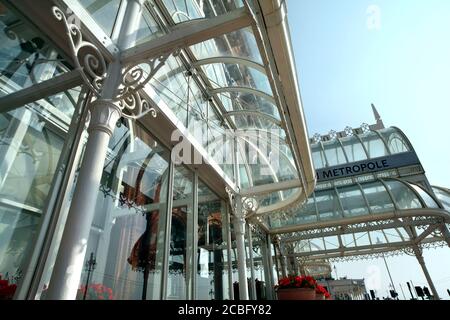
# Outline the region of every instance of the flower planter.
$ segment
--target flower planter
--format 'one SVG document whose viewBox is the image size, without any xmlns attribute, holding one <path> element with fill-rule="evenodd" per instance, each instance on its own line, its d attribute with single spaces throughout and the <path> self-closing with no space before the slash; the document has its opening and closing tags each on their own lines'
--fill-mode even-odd
<svg viewBox="0 0 450 320">
<path fill-rule="evenodd" d="M 277 292 L 278 300 L 315 300 L 316 298 L 315 290 L 310 288 L 282 288 L 284 289 L 279 289 Z"/>
<path fill-rule="evenodd" d="M 325 295 L 326 294 L 320 293 L 316 293 L 316 298 L 314 299 L 319 300 L 326 300 Z"/>
</svg>

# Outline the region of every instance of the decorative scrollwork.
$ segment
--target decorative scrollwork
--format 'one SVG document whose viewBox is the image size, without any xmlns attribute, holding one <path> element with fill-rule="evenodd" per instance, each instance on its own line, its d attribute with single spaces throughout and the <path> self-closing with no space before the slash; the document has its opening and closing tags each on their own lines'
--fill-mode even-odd
<svg viewBox="0 0 450 320">
<path fill-rule="evenodd" d="M 153 58 L 139 61 L 123 66 L 120 72 L 120 83 L 117 89 L 116 94 L 111 100 L 117 104 L 122 112 L 123 117 L 135 120 L 149 114 L 153 117 L 156 117 L 156 110 L 148 100 L 140 92 L 151 80 L 156 74 L 165 64 L 170 55 L 178 56 L 182 49 L 178 49 L 173 52 L 167 52 Z M 60 8 L 54 6 L 52 9 L 54 17 L 63 23 L 69 43 L 76 70 L 79 70 L 84 82 L 89 88 L 96 98 L 101 98 L 101 96 L 108 70 L 108 64 L 99 49 L 93 44 L 84 40 L 80 27 L 77 24 L 69 22 L 66 16 Z"/>
<path fill-rule="evenodd" d="M 106 76 L 107 66 L 105 59 L 99 49 L 91 43 L 83 40 L 82 33 L 79 26 L 69 22 L 64 13 L 60 8 L 54 6 L 52 9 L 54 15 L 57 20 L 62 22 L 64 26 L 66 34 L 69 40 L 69 44 L 72 56 L 74 59 L 75 69 L 80 71 L 85 83 L 96 96 L 100 97 L 103 82 Z"/>
<path fill-rule="evenodd" d="M 259 204 L 256 198 L 248 197 L 243 197 L 242 200 L 242 207 L 246 214 L 253 213 L 254 213 L 258 210 L 259 206 Z"/>
</svg>

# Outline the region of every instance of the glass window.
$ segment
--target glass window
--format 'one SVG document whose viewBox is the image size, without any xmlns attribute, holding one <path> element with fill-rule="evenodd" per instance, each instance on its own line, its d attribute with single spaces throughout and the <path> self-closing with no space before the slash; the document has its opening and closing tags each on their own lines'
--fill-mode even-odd
<svg viewBox="0 0 450 320">
<path fill-rule="evenodd" d="M 339 248 L 339 241 L 337 236 L 329 236 L 323 238 L 325 246 L 325 249 L 330 250 L 336 249 Z"/>
<path fill-rule="evenodd" d="M 147 8 L 148 7 L 144 7 L 142 16 L 139 22 L 138 28 L 136 32 L 136 45 L 146 42 L 163 35 L 164 33 L 159 26 Z"/>
<path fill-rule="evenodd" d="M 0 276 L 11 279 L 16 283 L 21 281 L 27 268 L 28 260 L 32 254 L 36 238 L 42 227 L 44 216 L 52 213 L 45 210 L 50 206 L 49 199 L 54 199 L 54 193 L 58 192 L 60 179 L 56 179 L 57 172 L 64 172 L 67 153 L 63 153 L 64 146 L 72 146 L 74 136 L 69 132 L 69 128 L 75 108 L 74 104 L 78 99 L 80 88 L 76 88 L 26 105 L 8 112 L 0 112 Z"/>
<path fill-rule="evenodd" d="M 440 201 L 446 210 L 450 210 L 450 192 L 445 192 L 445 191 L 435 187 L 433 187 L 433 190 L 436 196 Z"/>
<path fill-rule="evenodd" d="M 295 223 L 302 224 L 317 222 L 317 214 L 314 199 L 313 197 L 309 197 L 306 203 L 299 211 L 295 216 Z"/>
<path fill-rule="evenodd" d="M 379 132 L 385 139 L 391 153 L 394 154 L 410 151 L 409 145 L 407 141 L 403 138 L 402 134 L 397 130 L 399 129 L 391 128 L 388 128 L 384 129 L 379 131 Z"/>
<path fill-rule="evenodd" d="M 349 217 L 357 216 L 367 214 L 369 213 L 367 206 L 362 195 L 361 191 L 357 185 L 347 187 L 343 188 L 338 188 L 339 197 L 344 210 L 344 214 Z"/>
<path fill-rule="evenodd" d="M 116 20 L 121 1 L 122 0 L 77 0 L 81 4 L 108 36 L 111 36 Z"/>
<path fill-rule="evenodd" d="M 338 198 L 334 190 L 327 190 L 315 192 L 315 196 L 317 208 L 319 213 L 319 219 L 323 221 L 326 220 L 331 220 L 338 219 L 342 218 L 342 213 L 340 207 Z"/>
<path fill-rule="evenodd" d="M 188 239 L 188 228 L 193 222 L 193 173 L 184 166 L 176 166 L 174 172 L 173 197 L 170 249 L 169 256 L 169 271 L 168 278 L 167 299 L 172 300 L 184 300 L 188 299 L 190 289 L 187 282 L 188 276 L 187 271 L 194 265 L 191 260 L 193 248 L 192 238 Z M 190 235 L 193 231 L 189 231 Z"/>
<path fill-rule="evenodd" d="M 227 240 L 226 228 L 223 226 L 227 222 L 225 209 L 222 202 L 203 182 L 199 181 L 198 200 L 198 256 L 196 274 L 196 299 L 203 300 L 224 300 L 229 298 L 228 267 Z"/>
<path fill-rule="evenodd" d="M 408 185 L 414 189 L 420 196 L 421 198 L 425 203 L 428 208 L 439 208 L 438 204 L 436 202 L 427 192 L 420 187 L 414 184 L 408 183 Z"/>
<path fill-rule="evenodd" d="M 363 232 L 359 233 L 355 233 L 354 235 L 356 242 L 356 246 L 360 247 L 361 246 L 366 246 L 371 245 L 368 232 Z"/>
<path fill-rule="evenodd" d="M 256 69 L 241 64 L 233 63 L 215 63 L 207 65 L 200 66 L 211 82 L 214 88 L 233 87 L 243 87 L 258 90 L 271 96 L 272 96 L 272 91 L 266 74 Z"/>
<path fill-rule="evenodd" d="M 227 111 L 257 111 L 274 118 L 276 120 L 280 121 L 279 113 L 277 108 L 272 102 L 267 99 L 257 95 L 251 93 L 243 92 L 220 92 L 218 96 Z"/>
<path fill-rule="evenodd" d="M 327 165 L 324 153 L 322 149 L 320 144 L 319 143 L 317 144 L 312 145 L 312 157 L 315 169 L 318 169 L 325 168 Z"/>
<path fill-rule="evenodd" d="M 395 210 L 394 205 L 387 191 L 384 186 L 381 182 L 375 182 L 371 183 L 362 184 L 361 186 L 369 204 L 372 213 L 378 213 L 389 212 Z"/>
<path fill-rule="evenodd" d="M 389 189 L 399 209 L 408 209 L 423 208 L 419 200 L 412 190 L 411 190 L 404 184 L 398 181 L 389 180 L 385 182 Z"/>
<path fill-rule="evenodd" d="M 378 134 L 374 132 L 370 132 L 366 134 L 361 136 L 360 136 L 366 149 L 369 154 L 369 158 L 375 158 L 384 156 L 389 155 L 389 153 L 385 146 L 384 142 L 382 140 Z"/>
<path fill-rule="evenodd" d="M 340 236 L 342 240 L 343 245 L 346 247 L 352 247 L 356 246 L 356 242 L 353 234 L 342 234 Z"/>
<path fill-rule="evenodd" d="M 363 147 L 363 146 L 357 137 L 353 136 L 350 137 L 340 138 L 349 162 L 355 162 L 368 159 L 367 158 L 367 156 Z"/>
<path fill-rule="evenodd" d="M 342 148 L 340 144 L 337 140 L 333 140 L 335 141 L 325 142 L 324 141 L 323 146 L 326 158 L 329 166 L 334 166 L 342 164 L 344 164 L 347 162 Z"/>
<path fill-rule="evenodd" d="M 92 257 L 96 262 L 95 270 L 89 275 L 86 268 L 82 276 L 77 299 L 98 300 L 110 299 L 125 300 L 156 300 L 160 299 L 166 218 L 167 208 L 168 174 L 170 152 L 161 146 L 148 132 L 138 125 L 131 129 L 122 119 L 120 125 L 115 131 L 109 145 L 108 155 L 104 168 L 99 194 L 97 198 L 96 211 L 87 246 L 85 264 Z M 87 287 L 86 297 L 83 296 Z"/>
<path fill-rule="evenodd" d="M 0 96 L 6 95 L 41 82 L 50 79 L 56 75 L 66 72 L 68 68 L 64 64 L 65 62 L 55 49 L 45 41 L 43 37 L 35 32 L 18 17 L 9 10 L 0 1 L 0 5 L 4 12 L 0 16 Z"/>
<path fill-rule="evenodd" d="M 214 17 L 234 10 L 244 5 L 241 0 L 224 1 L 220 0 L 211 0 L 213 1 L 205 0 L 162 0 L 165 6 L 175 23 L 179 23 L 195 19 Z"/>
<path fill-rule="evenodd" d="M 245 28 L 206 41 L 192 46 L 190 48 L 194 54 L 195 58 L 199 60 L 216 57 L 234 57 L 248 59 L 257 63 L 262 64 L 262 60 L 257 43 L 251 28 Z"/>
</svg>

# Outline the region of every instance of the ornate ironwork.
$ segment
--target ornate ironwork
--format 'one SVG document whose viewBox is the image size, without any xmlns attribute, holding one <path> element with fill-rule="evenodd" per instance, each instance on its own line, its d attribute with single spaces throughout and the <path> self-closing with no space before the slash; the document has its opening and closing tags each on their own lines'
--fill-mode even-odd
<svg viewBox="0 0 450 320">
<path fill-rule="evenodd" d="M 178 56 L 181 53 L 179 49 L 174 52 L 166 52 L 150 59 L 136 61 L 131 64 L 123 66 L 120 71 L 120 83 L 117 89 L 116 95 L 112 100 L 117 103 L 122 112 L 123 117 L 131 119 L 138 119 L 148 114 L 156 118 L 156 110 L 151 104 L 140 92 L 151 80 L 166 62 L 170 55 Z M 84 40 L 80 27 L 74 23 L 69 22 L 66 16 L 60 8 L 55 6 L 51 9 L 56 19 L 64 24 L 66 35 L 68 39 L 72 57 L 75 65 L 75 69 L 80 71 L 85 84 L 97 98 L 101 98 L 103 88 L 107 75 L 108 69 L 108 65 L 100 50 L 93 44 Z"/>
</svg>

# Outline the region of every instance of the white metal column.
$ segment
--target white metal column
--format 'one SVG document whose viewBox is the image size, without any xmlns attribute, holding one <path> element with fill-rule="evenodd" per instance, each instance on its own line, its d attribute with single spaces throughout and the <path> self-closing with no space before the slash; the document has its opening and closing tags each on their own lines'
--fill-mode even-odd
<svg viewBox="0 0 450 320">
<path fill-rule="evenodd" d="M 240 196 L 236 196 L 236 210 L 233 221 L 236 239 L 238 259 L 239 290 L 239 296 L 240 300 L 249 300 L 247 277 L 246 255 L 245 248 L 245 232 L 246 222 L 245 217 L 242 206 L 242 200 Z"/>
<path fill-rule="evenodd" d="M 248 225 L 248 239 L 249 257 L 251 276 L 251 288 L 252 296 L 253 300 L 257 300 L 256 282 L 255 273 L 254 267 L 255 267 L 253 256 L 253 239 L 252 231 L 250 225 Z"/>
<path fill-rule="evenodd" d="M 70 300 L 75 299 L 82 271 L 91 226 L 94 216 L 94 211 L 106 156 L 109 142 L 115 126 L 121 115 L 120 108 L 108 100 L 98 100 L 90 105 L 91 115 L 91 123 L 89 129 L 90 134 L 72 202 L 55 264 L 46 299 L 57 299 Z"/>
<path fill-rule="evenodd" d="M 435 287 L 427 268 L 424 259 L 420 248 L 416 245 L 413 248 L 414 252 L 419 263 L 423 271 L 431 290 L 432 291 L 434 300 L 440 300 L 438 293 Z"/>
<path fill-rule="evenodd" d="M 117 123 L 122 115 L 121 108 L 113 100 L 116 96 L 121 80 L 121 65 L 118 59 L 109 66 L 108 71 L 100 98 L 89 105 L 91 116 L 88 132 L 89 136 L 77 183 L 59 249 L 46 298 L 50 300 L 60 299 L 65 300 L 74 300 L 76 296 L 81 276 L 90 230 L 95 213 L 95 207 L 109 143 Z M 128 0 L 126 12 L 123 20 L 119 22 L 121 31 L 118 42 L 119 48 L 123 49 L 131 45 L 134 39 L 131 35 L 135 31 L 142 13 L 143 0 Z"/>
</svg>

